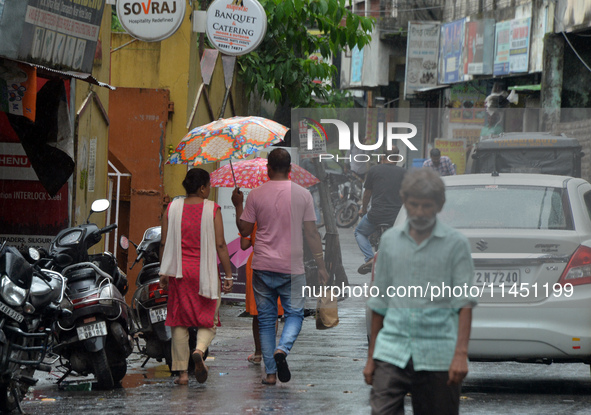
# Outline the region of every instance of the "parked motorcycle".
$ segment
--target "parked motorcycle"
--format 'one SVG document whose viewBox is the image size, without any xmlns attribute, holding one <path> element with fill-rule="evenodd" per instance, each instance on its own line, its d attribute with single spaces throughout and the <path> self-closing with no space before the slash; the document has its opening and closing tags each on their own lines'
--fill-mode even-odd
<svg viewBox="0 0 591 415">
<path fill-rule="evenodd" d="M 41 269 L 29 263 L 17 249 L 3 244 L 0 248 L 0 272 L 1 278 L 0 287 L 0 410 L 10 412 L 18 408 L 22 414 L 20 403 L 29 388 L 37 383 L 37 379 L 33 378 L 35 370 L 51 371 L 51 365 L 43 363 L 50 342 L 53 323 L 57 318 L 71 314 L 64 297 L 65 281 L 59 272 Z M 30 255 L 38 258 L 38 253 Z"/>
<path fill-rule="evenodd" d="M 144 233 L 143 238 L 139 245 L 132 244 L 136 247 L 136 259 L 130 267 L 131 270 L 138 262 L 142 261 L 142 267 L 136 279 L 137 288 L 133 295 L 131 305 L 132 315 L 139 338 L 144 339 L 146 345 L 140 349 L 138 341 L 138 349 L 148 357 L 143 365 L 151 358 L 161 362 L 163 358 L 170 369 L 172 364 L 171 349 L 171 328 L 165 325 L 167 310 L 168 292 L 160 287 L 159 282 L 160 259 L 159 255 L 161 238 L 161 226 L 148 228 Z M 124 249 L 128 249 L 130 241 L 123 235 L 120 241 L 120 246 Z"/>
<path fill-rule="evenodd" d="M 360 205 L 362 201 L 363 187 L 362 179 L 356 174 L 351 171 L 347 171 L 344 173 L 348 180 L 340 186 L 340 198 L 335 207 L 336 217 L 336 224 L 338 227 L 347 228 L 356 224 L 359 217 Z"/>
<path fill-rule="evenodd" d="M 85 224 L 65 229 L 59 232 L 50 245 L 49 257 L 52 268 L 61 272 L 67 281 L 66 294 L 73 304 L 73 315 L 60 318 L 57 323 L 57 335 L 58 343 L 52 350 L 68 360 L 66 364 L 67 371 L 58 381 L 58 385 L 73 371 L 85 375 L 91 373 L 95 375 L 99 388 L 110 389 L 124 377 L 127 371 L 126 358 L 132 353 L 133 345 L 130 335 L 131 328 L 127 305 L 123 296 L 127 290 L 127 277 L 117 266 L 114 256 L 108 252 L 89 256 L 88 249 L 100 242 L 102 235 L 116 228 L 116 223 L 101 229 L 95 224 L 89 222 L 92 213 L 105 211 L 109 205 L 108 200 L 102 199 L 92 203 L 91 211 Z"/>
</svg>

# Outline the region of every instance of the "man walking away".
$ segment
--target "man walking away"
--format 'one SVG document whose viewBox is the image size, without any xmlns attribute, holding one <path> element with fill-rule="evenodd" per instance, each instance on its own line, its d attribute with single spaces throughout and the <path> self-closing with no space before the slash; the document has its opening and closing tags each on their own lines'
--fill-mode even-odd
<svg viewBox="0 0 591 415">
<path fill-rule="evenodd" d="M 456 175 L 456 170 L 454 165 L 449 157 L 445 156 L 441 156 L 440 150 L 434 147 L 430 152 L 430 158 L 423 163 L 423 167 L 428 167 L 433 169 L 438 172 L 440 176 L 445 176 Z"/>
<path fill-rule="evenodd" d="M 364 256 L 365 263 L 359 267 L 358 272 L 362 274 L 371 272 L 374 253 L 368 237 L 375 232 L 380 224 L 387 224 L 392 226 L 402 205 L 402 201 L 400 197 L 400 186 L 407 170 L 395 165 L 399 152 L 397 147 L 393 146 L 392 150 L 386 151 L 386 157 L 381 158 L 380 164 L 371 168 L 368 173 L 364 184 L 363 203 L 360 213 L 363 217 L 357 226 L 354 234 L 358 245 Z M 371 206 L 368 212 L 368 206 L 371 201 Z"/>
<path fill-rule="evenodd" d="M 461 233 L 438 221 L 436 216 L 445 203 L 445 187 L 437 172 L 424 168 L 408 172 L 402 184 L 401 194 L 408 217 L 406 223 L 389 230 L 383 235 L 376 264 L 374 286 L 383 294 L 369 299 L 367 303 L 372 312 L 371 332 L 367 362 L 363 372 L 366 383 L 373 386 L 370 397 L 372 414 L 404 415 L 404 397 L 411 391 L 414 415 L 458 415 L 461 383 L 468 371 L 467 356 L 473 306 L 477 303 L 469 296 L 474 272 L 469 242 Z M 428 290 L 429 286 L 447 287 L 439 297 L 421 296 L 421 290 Z M 409 295 L 405 297 L 390 295 L 391 287 L 404 287 Z M 411 287 L 417 291 L 413 296 Z M 457 287 L 464 287 L 458 293 Z"/>
<path fill-rule="evenodd" d="M 236 188 L 232 195 L 232 201 L 236 209 L 236 222 L 241 235 L 246 237 L 251 234 L 255 223 L 257 223 L 257 236 L 252 263 L 254 296 L 257 307 L 262 354 L 265 365 L 266 376 L 261 383 L 271 385 L 275 384 L 278 377 L 281 382 L 288 382 L 291 377 L 286 358 L 299 334 L 304 316 L 304 305 L 303 288 L 305 284 L 305 274 L 303 262 L 303 238 L 305 237 L 318 267 L 320 283 L 326 284 L 329 278 L 325 267 L 321 240 L 315 224 L 316 218 L 311 194 L 304 188 L 290 181 L 288 177 L 291 169 L 291 157 L 285 149 L 277 148 L 268 155 L 268 169 L 269 181 L 251 191 L 243 208 L 243 194 Z M 277 300 L 279 296 L 284 310 L 285 322 L 281 337 L 277 346 L 275 324 L 277 317 Z"/>
</svg>

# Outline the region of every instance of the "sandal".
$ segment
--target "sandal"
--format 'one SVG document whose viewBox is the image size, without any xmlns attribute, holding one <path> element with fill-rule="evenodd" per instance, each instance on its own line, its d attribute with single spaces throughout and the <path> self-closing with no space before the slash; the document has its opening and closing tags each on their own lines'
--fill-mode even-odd
<svg viewBox="0 0 591 415">
<path fill-rule="evenodd" d="M 291 374 L 286 360 L 286 354 L 281 352 L 276 352 L 274 355 L 274 359 L 276 363 L 277 371 L 277 376 L 279 380 L 283 383 L 289 382 L 291 378 Z"/>
<path fill-rule="evenodd" d="M 199 352 L 193 352 L 192 357 L 195 364 L 195 376 L 198 383 L 205 383 L 207 379 L 208 375 L 208 369 L 204 362 L 202 357 Z"/>
<path fill-rule="evenodd" d="M 188 378 L 186 379 L 181 380 L 181 376 L 179 374 L 179 378 L 178 376 L 174 381 L 174 384 L 181 385 L 188 385 L 189 381 Z"/>
<path fill-rule="evenodd" d="M 252 353 L 254 354 L 249 355 L 247 359 L 247 361 L 255 365 L 260 365 L 262 361 L 262 355 Z"/>
</svg>

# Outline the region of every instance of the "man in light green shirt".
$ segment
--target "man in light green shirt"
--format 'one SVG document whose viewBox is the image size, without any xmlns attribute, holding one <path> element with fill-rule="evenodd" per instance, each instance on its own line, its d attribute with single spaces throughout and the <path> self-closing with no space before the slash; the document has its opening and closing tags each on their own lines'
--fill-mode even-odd
<svg viewBox="0 0 591 415">
<path fill-rule="evenodd" d="M 382 236 L 375 271 L 374 285 L 380 293 L 367 301 L 372 313 L 372 322 L 367 364 L 363 372 L 366 382 L 373 386 L 370 401 L 373 414 L 404 414 L 404 396 L 411 391 L 414 414 L 458 414 L 461 383 L 468 371 L 467 356 L 472 314 L 471 309 L 476 303 L 470 295 L 474 271 L 469 242 L 462 234 L 437 220 L 436 216 L 441 210 L 445 201 L 445 186 L 435 171 L 423 168 L 407 174 L 401 186 L 401 196 L 408 215 L 407 222 L 388 231 Z"/>
</svg>

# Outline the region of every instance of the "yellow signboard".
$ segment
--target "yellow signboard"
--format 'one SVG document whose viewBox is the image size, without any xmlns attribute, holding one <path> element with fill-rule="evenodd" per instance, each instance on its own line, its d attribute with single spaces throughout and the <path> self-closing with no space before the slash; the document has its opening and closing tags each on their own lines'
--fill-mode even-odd
<svg viewBox="0 0 591 415">
<path fill-rule="evenodd" d="M 452 162 L 456 165 L 456 174 L 464 174 L 466 167 L 466 144 L 465 140 L 455 140 L 435 139 L 434 143 L 436 148 L 440 150 L 442 155 L 450 158 Z"/>
</svg>

